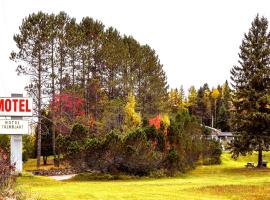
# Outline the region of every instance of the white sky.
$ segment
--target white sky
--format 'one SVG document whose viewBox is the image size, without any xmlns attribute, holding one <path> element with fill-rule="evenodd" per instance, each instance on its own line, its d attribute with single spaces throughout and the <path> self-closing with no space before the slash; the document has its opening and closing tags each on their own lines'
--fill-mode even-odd
<svg viewBox="0 0 270 200">
<path fill-rule="evenodd" d="M 153 0 L 135 0 L 131 1 L 125 0 L 98 0 L 94 1 L 88 0 L 78 0 L 74 1 L 60 0 L 0 0 L 0 96 L 8 96 L 13 92 L 22 92 L 27 82 L 25 78 L 16 74 L 16 64 L 8 60 L 11 51 L 17 49 L 13 40 L 13 35 L 17 33 L 23 18 L 27 16 L 31 13 L 40 11 L 51 13 L 57 13 L 60 11 L 64 11 L 79 21 L 83 17 L 88 16 L 102 21 L 106 27 L 112 26 L 121 32 L 121 34 L 131 35 L 142 44 L 148 44 L 157 52 L 166 72 L 169 85 L 174 88 L 183 85 L 186 90 L 193 84 L 197 88 L 206 82 L 212 87 L 223 83 L 230 75 L 229 71 L 234 64 L 237 64 L 239 47 L 243 38 L 243 34 L 249 30 L 252 21 L 257 13 L 266 17 L 270 20 L 270 1 L 264 0 L 249 1 L 247 0 L 191 0 L 182 1 L 178 0 L 165 0 L 161 1 Z"/>
</svg>

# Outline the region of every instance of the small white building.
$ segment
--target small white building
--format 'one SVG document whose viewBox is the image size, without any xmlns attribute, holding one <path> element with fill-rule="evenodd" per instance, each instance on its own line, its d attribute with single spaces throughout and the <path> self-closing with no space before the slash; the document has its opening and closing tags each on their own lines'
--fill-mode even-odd
<svg viewBox="0 0 270 200">
<path fill-rule="evenodd" d="M 213 128 L 214 127 L 204 126 L 211 131 L 209 137 L 208 135 L 208 139 L 212 139 L 219 140 L 221 142 L 231 142 L 234 138 L 234 137 L 232 133 L 233 132 L 222 132 L 221 130 Z"/>
</svg>

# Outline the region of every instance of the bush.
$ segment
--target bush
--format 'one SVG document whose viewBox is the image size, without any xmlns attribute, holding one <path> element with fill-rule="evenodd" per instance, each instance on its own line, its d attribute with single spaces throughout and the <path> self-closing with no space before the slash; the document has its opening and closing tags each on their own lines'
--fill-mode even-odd
<svg viewBox="0 0 270 200">
<path fill-rule="evenodd" d="M 87 137 L 87 130 L 85 126 L 81 124 L 77 124 L 79 123 L 75 124 L 74 124 L 71 131 L 71 136 L 72 140 L 82 140 Z"/>
<path fill-rule="evenodd" d="M 84 125 L 77 123 L 75 124 L 74 124 L 69 135 L 61 135 L 59 134 L 56 139 L 56 143 L 58 148 L 58 153 L 62 154 L 64 156 L 64 160 L 68 162 L 72 167 L 80 169 L 84 169 L 86 168 L 85 163 L 85 148 L 87 147 L 86 143 L 88 139 L 91 139 L 91 137 L 88 137 L 88 133 L 87 129 Z"/>
<path fill-rule="evenodd" d="M 103 172 L 108 172 L 114 174 L 116 174 L 120 172 L 121 164 L 123 161 L 123 142 L 118 131 L 111 131 L 110 133 L 105 136 L 105 137 L 100 143 L 98 150 L 98 152 L 100 156 L 99 163 Z"/>
<path fill-rule="evenodd" d="M 85 127 L 79 124 L 75 124 L 72 129 L 70 136 L 58 136 L 57 141 L 59 148 L 63 154 L 65 159 L 69 162 L 72 167 L 77 168 L 83 171 L 97 171 L 103 174 L 109 173 L 115 175 L 122 173 L 139 176 L 147 176 L 156 172 L 162 172 L 172 176 L 178 172 L 183 172 L 192 169 L 196 166 L 196 162 L 200 159 L 203 153 L 204 164 L 216 164 L 220 163 L 220 158 L 221 152 L 220 145 L 214 141 L 204 141 L 202 135 L 203 131 L 202 128 L 195 118 L 187 112 L 179 112 L 170 121 L 166 126 L 162 122 L 159 130 L 155 127 L 144 124 L 144 126 L 128 132 L 122 132 L 117 129 L 112 130 L 102 138 L 95 135 L 88 135 Z"/>
<path fill-rule="evenodd" d="M 158 138 L 158 133 L 156 128 L 154 128 L 156 127 L 152 125 L 150 126 L 145 127 L 143 131 L 145 132 L 147 139 L 148 140 L 154 140 Z"/>
<path fill-rule="evenodd" d="M 35 158 L 36 151 L 35 150 L 35 140 L 34 136 L 30 135 L 24 135 L 23 138 L 23 162 L 25 162 L 30 158 Z"/>
<path fill-rule="evenodd" d="M 183 172 L 194 168 L 196 163 L 200 157 L 202 150 L 201 140 L 202 130 L 200 125 L 194 117 L 184 110 L 183 112 L 177 113 L 175 117 L 171 119 L 170 125 L 167 130 L 167 136 L 166 140 L 167 140 L 166 148 L 170 149 L 167 155 L 164 163 L 164 167 L 168 170 L 168 174 L 172 176 L 176 171 Z"/>
<path fill-rule="evenodd" d="M 161 178 L 166 177 L 168 173 L 167 172 L 164 168 L 160 169 L 159 169 L 151 172 L 149 176 L 151 178 Z"/>
<path fill-rule="evenodd" d="M 0 135 L 0 149 L 4 150 L 5 152 L 9 152 L 10 150 L 10 136 L 8 135 Z"/>
<path fill-rule="evenodd" d="M 5 189 L 10 188 L 12 187 L 14 182 L 15 182 L 15 176 L 12 176 L 12 172 L 16 171 L 15 170 L 15 167 L 10 164 L 10 161 L 8 155 L 6 151 L 2 149 L 0 149 L 0 190 L 2 193 Z"/>
<path fill-rule="evenodd" d="M 168 174 L 171 176 L 173 176 L 176 171 L 178 170 L 179 164 L 179 156 L 176 150 L 174 149 L 170 149 L 166 159 L 165 161 L 165 165 L 168 171 Z"/>
<path fill-rule="evenodd" d="M 115 175 L 104 173 L 97 172 L 94 172 L 90 173 L 82 173 L 77 175 L 70 180 L 79 181 L 87 181 L 102 180 L 106 180 L 104 181 L 111 180 L 128 180 L 138 178 L 135 176 L 131 176 L 123 174 L 119 174 Z"/>
<path fill-rule="evenodd" d="M 147 136 L 143 129 L 138 129 L 134 131 L 129 133 L 124 139 L 124 156 L 122 164 L 121 162 L 122 170 L 123 171 L 132 174 L 140 176 L 148 175 L 153 171 L 157 169 L 162 160 L 161 157 L 162 157 L 160 153 L 155 151 L 155 146 L 152 145 L 150 141 L 147 140 Z"/>
<path fill-rule="evenodd" d="M 220 142 L 215 140 L 208 140 L 204 142 L 203 159 L 203 164 L 206 165 L 221 164 L 221 157 L 220 159 L 222 152 L 222 148 Z"/>
</svg>

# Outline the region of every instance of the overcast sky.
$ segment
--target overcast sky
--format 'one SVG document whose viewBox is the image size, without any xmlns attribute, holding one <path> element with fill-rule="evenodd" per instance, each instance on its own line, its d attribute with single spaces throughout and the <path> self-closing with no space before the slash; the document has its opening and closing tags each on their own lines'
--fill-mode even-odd
<svg viewBox="0 0 270 200">
<path fill-rule="evenodd" d="M 239 48 L 244 33 L 248 31 L 255 16 L 258 13 L 270 19 L 270 1 L 257 0 L 252 1 L 244 0 L 191 0 L 181 1 L 165 0 L 161 1 L 153 0 L 98 0 L 94 1 L 88 0 L 77 0 L 73 1 L 61 0 L 0 0 L 0 22 L 1 26 L 0 39 L 0 96 L 8 96 L 13 92 L 22 92 L 27 83 L 27 79 L 15 73 L 16 64 L 9 60 L 9 55 L 12 50 L 17 50 L 13 39 L 13 35 L 18 32 L 22 19 L 31 13 L 41 11 L 49 13 L 57 13 L 60 11 L 64 11 L 79 21 L 83 17 L 88 16 L 103 22 L 106 27 L 112 26 L 121 32 L 121 34 L 131 35 L 142 44 L 147 44 L 155 49 L 166 72 L 169 85 L 174 88 L 183 85 L 186 90 L 193 84 L 197 88 L 207 81 L 211 88 L 223 83 L 229 78 L 231 66 L 237 64 Z"/>
</svg>

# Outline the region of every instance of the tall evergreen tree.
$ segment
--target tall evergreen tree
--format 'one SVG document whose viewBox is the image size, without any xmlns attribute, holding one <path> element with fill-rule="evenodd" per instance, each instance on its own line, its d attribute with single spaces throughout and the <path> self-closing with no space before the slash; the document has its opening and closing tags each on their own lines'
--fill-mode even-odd
<svg viewBox="0 0 270 200">
<path fill-rule="evenodd" d="M 194 115 L 197 107 L 196 101 L 197 103 L 197 92 L 194 86 L 191 86 L 188 91 L 188 98 L 187 103 L 190 114 Z"/>
<path fill-rule="evenodd" d="M 104 72 L 106 68 L 102 67 L 102 62 L 103 60 L 101 56 L 103 47 L 103 43 L 105 39 L 104 30 L 104 25 L 98 21 L 94 21 L 91 17 L 86 17 L 82 19 L 81 24 L 79 24 L 81 40 L 81 47 L 84 51 L 84 62 L 83 60 L 84 66 L 83 65 L 84 73 L 83 74 L 85 82 L 83 90 L 84 90 L 85 106 L 85 112 L 89 118 L 92 114 L 96 120 L 98 117 L 98 110 L 99 112 L 98 106 L 100 101 L 99 94 L 99 89 L 103 81 L 101 77 L 105 74 Z"/>
<path fill-rule="evenodd" d="M 212 114 L 211 109 L 210 92 L 208 84 L 204 84 L 203 87 L 201 87 L 198 89 L 196 101 L 196 107 L 194 111 L 194 113 L 202 124 L 209 126 L 211 126 L 211 118 L 212 120 L 211 112 Z"/>
<path fill-rule="evenodd" d="M 53 14 L 51 14 L 49 18 L 49 36 L 47 39 L 49 51 L 48 50 L 49 55 L 48 56 L 48 60 L 50 63 L 50 72 L 49 76 L 51 80 L 51 85 L 48 86 L 48 88 L 50 88 L 48 92 L 52 103 L 51 115 L 52 125 L 52 150 L 54 158 L 54 161 L 56 161 L 56 144 L 55 140 L 56 136 L 55 121 L 55 114 L 54 110 L 55 102 L 55 95 L 56 91 L 55 84 L 56 77 L 55 66 L 55 42 L 56 32 L 55 25 L 56 27 L 55 20 L 55 15 Z M 56 165 L 56 162 L 54 162 L 54 165 Z"/>
<path fill-rule="evenodd" d="M 248 33 L 244 35 L 244 38 L 240 47 L 239 60 L 239 65 L 233 67 L 231 71 L 231 78 L 233 82 L 234 92 L 233 100 L 234 110 L 233 128 L 236 139 L 234 142 L 233 152 L 235 156 L 256 150 L 258 151 L 258 167 L 262 167 L 262 154 L 263 150 L 267 150 L 269 148 L 270 140 L 270 94 L 270 70 L 269 66 L 270 62 L 270 36 L 268 32 L 268 20 L 264 17 L 260 17 L 257 15 L 252 23 Z"/>
<path fill-rule="evenodd" d="M 24 19 L 20 28 L 20 33 L 14 36 L 14 40 L 18 48 L 18 52 L 11 52 L 11 59 L 19 63 L 17 69 L 18 74 L 29 75 L 31 83 L 26 87 L 28 94 L 32 97 L 34 101 L 36 114 L 38 119 L 37 126 L 37 168 L 41 167 L 40 166 L 41 146 L 41 121 L 42 117 L 41 113 L 44 101 L 43 101 L 46 90 L 45 86 L 47 79 L 47 71 L 48 69 L 46 65 L 48 47 L 47 44 L 47 39 L 49 36 L 49 30 L 48 15 L 41 12 L 30 15 Z"/>
<path fill-rule="evenodd" d="M 231 120 L 231 116 L 230 111 L 232 106 L 231 103 L 231 90 L 229 86 L 227 79 L 226 82 L 223 84 L 221 92 L 221 100 L 217 108 L 217 128 L 218 128 L 225 132 L 228 131 L 230 131 L 231 125 L 230 126 Z"/>
</svg>

